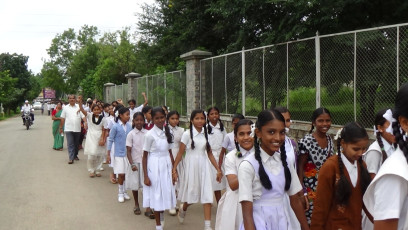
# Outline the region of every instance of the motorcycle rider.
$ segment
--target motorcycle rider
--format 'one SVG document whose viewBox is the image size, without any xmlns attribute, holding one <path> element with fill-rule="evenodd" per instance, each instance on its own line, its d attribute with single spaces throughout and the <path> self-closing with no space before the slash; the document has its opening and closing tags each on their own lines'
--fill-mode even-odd
<svg viewBox="0 0 408 230">
<path fill-rule="evenodd" d="M 30 115 L 32 119 L 32 124 L 34 124 L 34 116 L 33 109 L 32 105 L 29 104 L 28 100 L 25 100 L 25 104 L 23 105 L 21 109 L 23 124 L 24 126 L 24 112 L 28 111 L 29 113 L 30 111 Z"/>
</svg>

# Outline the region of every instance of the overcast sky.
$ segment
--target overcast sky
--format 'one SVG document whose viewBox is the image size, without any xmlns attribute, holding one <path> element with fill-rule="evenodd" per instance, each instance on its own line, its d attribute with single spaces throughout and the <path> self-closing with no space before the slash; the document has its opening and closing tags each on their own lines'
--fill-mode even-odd
<svg viewBox="0 0 408 230">
<path fill-rule="evenodd" d="M 54 0 L 0 0 L 0 53 L 13 53 L 22 54 L 29 57 L 28 66 L 34 73 L 40 72 L 43 63 L 42 58 L 48 58 L 46 49 L 50 47 L 52 39 L 58 34 L 69 28 L 74 28 L 76 32 L 85 24 L 90 25 L 97 26 L 101 32 L 108 31 L 115 31 L 123 28 L 127 26 L 134 30 L 138 18 L 133 15 L 137 12 L 141 12 L 140 5 L 145 2 L 150 4 L 155 0 L 120 0 L 116 1 L 98 0 L 72 0 L 68 1 Z"/>
</svg>

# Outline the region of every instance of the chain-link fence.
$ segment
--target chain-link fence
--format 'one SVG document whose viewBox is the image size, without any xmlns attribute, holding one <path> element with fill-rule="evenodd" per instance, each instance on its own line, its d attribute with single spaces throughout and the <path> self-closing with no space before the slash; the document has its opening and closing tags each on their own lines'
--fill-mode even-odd
<svg viewBox="0 0 408 230">
<path fill-rule="evenodd" d="M 182 115 L 186 115 L 187 111 L 186 104 L 186 78 L 185 71 L 176 71 L 172 72 L 136 78 L 136 90 L 130 98 L 128 98 L 128 84 L 107 86 L 105 96 L 108 103 L 121 98 L 126 105 L 129 99 L 135 99 L 136 101 L 136 105 L 144 104 L 144 99 L 141 92 L 145 92 L 150 106 L 159 106 L 166 105 L 171 110 L 176 110 Z"/>
<path fill-rule="evenodd" d="M 122 99 L 124 103 L 127 103 L 128 88 L 127 84 L 117 85 L 112 84 L 111 86 L 106 86 L 106 90 L 104 92 L 105 96 L 104 94 L 105 102 L 110 103 L 119 99 Z"/>
<path fill-rule="evenodd" d="M 217 106 L 223 114 L 243 113 L 247 116 L 256 116 L 261 110 L 277 106 L 286 106 L 291 110 L 292 120 L 309 121 L 314 109 L 321 106 L 328 108 L 332 115 L 333 123 L 341 125 L 354 120 L 361 122 L 366 127 L 372 127 L 375 115 L 378 110 L 392 107 L 398 87 L 408 81 L 408 23 L 390 26 L 319 36 L 306 39 L 247 50 L 205 59 L 201 61 L 201 84 L 202 88 L 201 107 L 205 109 L 211 106 Z"/>
</svg>

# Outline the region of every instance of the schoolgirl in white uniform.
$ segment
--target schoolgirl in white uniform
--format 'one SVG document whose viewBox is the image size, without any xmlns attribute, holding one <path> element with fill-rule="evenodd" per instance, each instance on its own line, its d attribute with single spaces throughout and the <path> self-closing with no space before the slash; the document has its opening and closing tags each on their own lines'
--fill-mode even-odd
<svg viewBox="0 0 408 230">
<path fill-rule="evenodd" d="M 389 109 L 385 109 L 377 112 L 374 122 L 374 133 L 377 140 L 371 144 L 367 151 L 363 156 L 363 159 L 367 166 L 367 168 L 372 180 L 378 172 L 382 164 L 395 150 L 393 145 L 395 142 L 395 136 L 393 135 L 392 124 L 395 120 L 392 116 L 392 111 Z M 362 228 L 364 230 L 372 230 L 374 227 L 371 221 L 363 211 Z"/>
<path fill-rule="evenodd" d="M 166 119 L 164 110 L 160 107 L 156 107 L 152 109 L 152 118 L 154 125 L 154 127 L 146 133 L 143 148 L 143 165 L 144 175 L 143 198 L 143 206 L 152 208 L 154 210 L 156 222 L 156 229 L 162 229 L 164 224 L 164 218 L 163 211 L 174 208 L 176 205 L 176 197 L 171 174 L 174 161 L 173 156 L 171 151 L 173 139 L 168 126 L 164 125 Z"/>
<path fill-rule="evenodd" d="M 195 110 L 191 112 L 190 121 L 190 129 L 184 132 L 181 139 L 180 148 L 175 161 L 172 172 L 174 182 L 178 179 L 177 167 L 180 162 L 185 151 L 183 181 L 177 181 L 181 183 L 179 191 L 178 199 L 185 204 L 180 206 L 178 217 L 180 223 L 183 223 L 188 206 L 194 203 L 202 203 L 204 206 L 204 230 L 211 230 L 211 208 L 213 201 L 213 197 L 212 180 L 221 181 L 222 173 L 213 155 L 209 144 L 204 111 L 200 110 Z M 217 171 L 217 176 L 212 178 L 210 162 Z"/>
<path fill-rule="evenodd" d="M 216 221 L 215 230 L 238 230 L 242 222 L 242 211 L 240 203 L 238 201 L 239 197 L 238 191 L 239 187 L 238 180 L 238 168 L 240 163 L 248 156 L 252 153 L 254 153 L 253 144 L 254 146 L 254 126 L 252 121 L 243 119 L 236 124 L 233 132 L 235 135 L 235 149 L 228 153 L 225 159 L 225 172 L 227 180 L 227 187 L 226 191 L 221 198 L 218 205 L 216 217 Z"/>
<path fill-rule="evenodd" d="M 89 175 L 92 178 L 96 176 L 99 177 L 101 176 L 100 170 L 102 166 L 104 151 L 104 147 L 105 143 L 103 133 L 103 124 L 102 122 L 104 118 L 102 114 L 101 115 L 102 110 L 99 105 L 94 104 L 91 108 L 92 112 L 88 112 L 83 108 L 82 97 L 78 97 L 80 98 L 79 107 L 81 111 L 84 115 L 86 117 L 88 126 L 87 135 L 84 152 L 85 155 L 88 155 L 87 164 Z"/>
<path fill-rule="evenodd" d="M 208 138 L 211 149 L 216 160 L 218 165 L 218 162 L 219 159 L 223 141 L 226 135 L 226 130 L 225 132 L 224 126 L 220 118 L 219 109 L 216 107 L 210 107 L 207 112 L 207 122 Z M 221 190 L 226 189 L 226 181 L 225 176 L 223 176 L 220 183 L 214 180 L 212 181 L 213 185 L 212 186 L 217 203 L 218 203 L 221 197 Z M 211 171 L 214 179 L 216 176 L 217 172 L 213 167 Z M 223 170 L 223 165 L 220 166 L 221 170 Z"/>
<path fill-rule="evenodd" d="M 400 89 L 397 94 L 393 114 L 395 121 L 392 125 L 397 147 L 396 151 L 384 162 L 373 180 L 367 189 L 363 199 L 365 205 L 368 211 L 373 215 L 374 221 L 374 227 L 376 230 L 380 229 L 393 230 L 403 230 L 408 229 L 408 145 L 408 141 L 406 133 L 408 132 L 408 85 L 406 82 Z"/>
<path fill-rule="evenodd" d="M 221 151 L 219 155 L 218 164 L 220 168 L 223 164 L 225 156 L 226 153 L 236 149 L 235 143 L 234 132 L 235 125 L 241 120 L 246 118 L 241 114 L 238 113 L 233 115 L 231 123 L 232 125 L 232 130 L 231 132 L 226 134 L 223 141 Z"/>
<path fill-rule="evenodd" d="M 176 159 L 180 144 L 182 136 L 184 132 L 184 128 L 180 127 L 179 126 L 179 118 L 180 116 L 178 112 L 174 110 L 174 111 L 169 112 L 167 115 L 167 124 L 173 136 L 173 146 L 172 150 L 173 158 Z M 179 174 L 179 181 L 183 180 L 184 165 L 183 158 L 178 165 L 177 170 Z M 176 182 L 175 187 L 176 191 L 176 195 L 177 195 L 180 187 L 180 183 Z M 175 208 L 169 210 L 169 214 L 172 215 L 176 215 L 177 213 Z"/>
<path fill-rule="evenodd" d="M 292 165 L 287 164 L 285 147 L 284 143 L 285 139 L 285 121 L 281 113 L 276 110 L 264 110 L 258 116 L 255 132 L 256 136 L 254 141 L 255 153 L 248 156 L 241 163 L 238 170 L 239 190 L 239 202 L 241 203 L 243 216 L 243 222 L 240 229 L 251 230 L 272 230 L 299 229 L 308 230 L 309 228 L 301 201 L 304 197 L 299 197 L 298 194 L 302 189 L 300 182 L 295 170 Z M 285 205 L 284 201 L 286 192 L 289 196 L 291 201 L 291 206 Z M 296 219 L 291 214 L 291 208 L 294 212 Z M 261 143 L 257 143 L 259 138 Z"/>
<path fill-rule="evenodd" d="M 115 122 L 115 109 L 111 104 L 109 107 L 109 116 L 107 117 L 103 120 L 104 132 L 104 138 L 106 144 L 109 136 L 109 133 Z M 111 169 L 113 170 L 114 150 L 114 143 L 113 145 L 110 153 L 111 159 L 111 163 L 107 162 L 107 158 L 105 155 L 105 162 L 108 163 L 109 163 L 109 167 L 113 168 Z M 116 176 L 113 171 L 112 171 L 110 174 L 110 181 L 112 184 L 116 184 L 117 183 Z M 108 150 L 108 148 L 107 143 L 106 146 L 106 154 Z"/>
<path fill-rule="evenodd" d="M 127 152 L 127 157 L 131 166 L 126 174 L 125 179 L 125 186 L 127 190 L 132 190 L 135 202 L 135 206 L 133 210 L 135 215 L 140 215 L 141 213 L 139 205 L 138 196 L 138 190 L 143 187 L 144 175 L 143 177 L 142 163 L 143 151 L 144 137 L 147 132 L 148 131 L 143 128 L 144 124 L 144 117 L 142 112 L 136 112 L 133 117 L 132 121 L 132 125 L 133 129 L 127 136 L 126 142 Z"/>
</svg>

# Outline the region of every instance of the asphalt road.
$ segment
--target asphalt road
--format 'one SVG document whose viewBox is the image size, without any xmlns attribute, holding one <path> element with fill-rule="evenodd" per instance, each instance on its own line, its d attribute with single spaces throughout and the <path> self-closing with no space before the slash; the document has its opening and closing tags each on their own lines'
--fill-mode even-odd
<svg viewBox="0 0 408 230">
<path fill-rule="evenodd" d="M 51 117 L 42 114 L 36 110 L 35 123 L 28 131 L 23 125 L 20 117 L 11 118 L 0 122 L 0 230 L 19 229 L 85 229 L 90 230 L 99 229 L 103 230 L 130 229 L 155 229 L 155 223 L 143 215 L 137 216 L 133 214 L 134 199 L 118 204 L 117 197 L 118 186 L 109 183 L 109 174 L 111 170 L 106 164 L 101 178 L 89 178 L 86 166 L 86 158 L 81 150 L 79 154 L 80 161 L 76 161 L 73 165 L 66 164 L 69 159 L 65 142 L 63 151 L 53 151 L 52 122 Z M 203 205 L 195 204 L 188 209 L 184 224 L 179 224 L 177 217 L 169 216 L 166 211 L 165 220 L 165 229 L 177 229 L 181 230 L 204 229 Z M 214 226 L 215 219 L 216 205 L 212 207 L 212 226 Z M 141 205 L 142 198 L 139 194 L 139 201 Z M 129 196 L 132 192 L 128 191 Z"/>
</svg>

